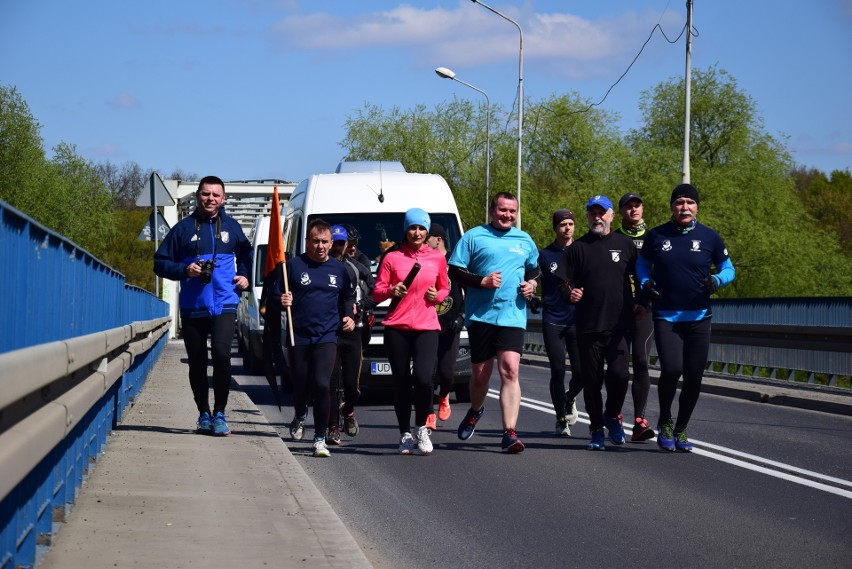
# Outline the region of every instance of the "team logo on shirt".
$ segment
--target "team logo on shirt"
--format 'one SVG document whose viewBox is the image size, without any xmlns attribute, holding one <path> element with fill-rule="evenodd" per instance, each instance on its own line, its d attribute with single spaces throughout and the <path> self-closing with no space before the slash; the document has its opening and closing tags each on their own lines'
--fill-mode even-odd
<svg viewBox="0 0 852 569">
<path fill-rule="evenodd" d="M 337 275 L 329 275 L 329 284 L 328 286 L 337 288 Z"/>
<path fill-rule="evenodd" d="M 692 240 L 691 243 L 691 251 L 697 252 L 701 250 L 700 248 L 701 242 L 700 240 Z"/>
<path fill-rule="evenodd" d="M 610 250 L 612 261 L 616 263 L 620 261 L 620 250 Z"/>
<path fill-rule="evenodd" d="M 230 238 L 229 233 L 230 232 L 225 231 L 221 231 L 220 233 L 220 237 L 222 242 L 227 244 L 228 243 Z"/>
<path fill-rule="evenodd" d="M 309 275 L 307 272 L 303 272 L 300 276 L 300 284 L 304 286 L 310 285 L 311 284 L 311 280 Z"/>
<path fill-rule="evenodd" d="M 551 262 L 549 266 L 550 270 L 551 273 L 553 274 L 557 268 L 558 267 L 558 263 L 556 262 Z"/>
<path fill-rule="evenodd" d="M 670 240 L 667 239 L 663 241 L 662 246 L 662 250 L 666 252 L 670 251 L 672 250 L 672 246 Z"/>
</svg>

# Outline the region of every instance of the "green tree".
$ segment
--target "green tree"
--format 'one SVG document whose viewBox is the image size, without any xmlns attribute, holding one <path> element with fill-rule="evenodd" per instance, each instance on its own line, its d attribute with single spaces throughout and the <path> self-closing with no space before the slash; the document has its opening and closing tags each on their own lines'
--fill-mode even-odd
<svg viewBox="0 0 852 569">
<path fill-rule="evenodd" d="M 40 135 L 40 126 L 31 114 L 28 106 L 14 87 L 8 88 L 0 85 L 0 199 L 21 210 L 27 212 L 38 203 L 41 189 L 48 176 L 48 163 L 43 148 L 43 141 Z"/>
<path fill-rule="evenodd" d="M 846 295 L 852 293 L 852 266 L 842 254 L 837 234 L 816 225 L 799 200 L 791 176 L 792 160 L 781 141 L 765 132 L 754 101 L 737 87 L 735 80 L 727 72 L 712 69 L 693 71 L 690 150 L 691 182 L 699 188 L 701 196 L 699 220 L 719 231 L 725 240 L 737 270 L 735 284 L 719 292 L 724 296 L 759 297 L 763 296 Z M 641 105 L 645 124 L 628 138 L 643 176 L 639 184 L 646 203 L 660 205 L 646 215 L 653 224 L 663 222 L 670 214 L 667 205 L 671 189 L 679 183 L 682 161 L 684 101 L 682 79 L 672 79 L 643 94 Z"/>
<path fill-rule="evenodd" d="M 113 201 L 93 166 L 78 155 L 73 145 L 61 143 L 54 148 L 54 158 L 46 160 L 39 131 L 40 127 L 30 113 L 28 107 L 15 89 L 0 87 L 0 176 L 0 197 L 49 228 L 61 234 L 98 257 L 103 258 L 115 233 L 115 221 L 113 217 Z"/>
<path fill-rule="evenodd" d="M 469 227 L 483 222 L 485 195 L 485 106 L 474 107 L 472 102 L 456 99 L 451 102 L 439 104 L 431 112 L 421 105 L 410 111 L 404 111 L 397 107 L 387 111 L 375 105 L 366 105 L 346 119 L 347 134 L 341 144 L 348 160 L 399 160 L 409 172 L 436 173 L 445 178 L 452 189 L 465 225 Z M 502 157 L 511 144 L 511 135 L 491 129 L 492 172 L 502 172 L 497 176 L 492 176 L 492 189 L 506 187 L 503 182 L 514 175 L 514 168 L 508 173 L 504 167 Z M 498 124 L 499 108 L 491 107 L 492 125 Z"/>
</svg>

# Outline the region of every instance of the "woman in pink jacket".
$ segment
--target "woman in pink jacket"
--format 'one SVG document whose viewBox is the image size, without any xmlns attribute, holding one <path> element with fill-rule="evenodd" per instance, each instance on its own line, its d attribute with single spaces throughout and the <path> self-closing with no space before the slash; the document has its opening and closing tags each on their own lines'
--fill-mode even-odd
<svg viewBox="0 0 852 569">
<path fill-rule="evenodd" d="M 444 300 L 450 291 L 445 256 L 425 243 L 431 222 L 428 213 L 419 208 L 411 208 L 404 214 L 405 242 L 397 250 L 387 253 L 379 266 L 373 297 L 377 303 L 392 298 L 390 310 L 383 321 L 384 339 L 395 384 L 394 405 L 400 432 L 400 454 L 411 454 L 416 448 L 421 454 L 430 455 L 433 447 L 426 424 L 433 397 L 432 374 L 436 364 L 438 337 L 440 326 L 435 306 Z M 412 398 L 414 402 L 416 430 L 410 433 L 410 422 Z M 413 270 L 413 280 L 407 279 Z"/>
</svg>

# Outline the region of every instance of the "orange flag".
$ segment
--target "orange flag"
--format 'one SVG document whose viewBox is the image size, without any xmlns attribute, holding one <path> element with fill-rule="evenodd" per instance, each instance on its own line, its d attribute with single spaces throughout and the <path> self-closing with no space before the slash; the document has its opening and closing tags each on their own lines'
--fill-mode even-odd
<svg viewBox="0 0 852 569">
<path fill-rule="evenodd" d="M 280 208 L 277 185 L 274 188 L 271 212 L 267 250 L 264 268 L 264 277 L 268 276 L 275 268 L 277 264 L 285 261 Z"/>
</svg>

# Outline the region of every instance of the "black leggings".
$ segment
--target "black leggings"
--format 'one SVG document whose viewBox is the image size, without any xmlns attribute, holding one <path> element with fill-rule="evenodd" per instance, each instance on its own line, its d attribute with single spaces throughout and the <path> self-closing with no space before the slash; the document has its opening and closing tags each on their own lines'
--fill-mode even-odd
<svg viewBox="0 0 852 569">
<path fill-rule="evenodd" d="M 332 386 L 331 393 L 331 408 L 335 413 L 335 418 L 330 422 L 334 425 L 338 426 L 337 411 L 337 392 L 342 385 L 345 405 L 342 410 L 344 417 L 353 411 L 360 394 L 359 383 L 362 361 L 362 331 L 357 328 L 350 332 L 342 332 L 338 338 L 337 357 L 331 377 Z"/>
<path fill-rule="evenodd" d="M 629 378 L 626 334 L 626 330 L 617 329 L 611 333 L 586 333 L 578 335 L 583 380 L 585 409 L 589 416 L 591 431 L 604 427 L 604 413 L 608 417 L 614 417 L 620 414 L 626 396 Z M 605 382 L 607 394 L 606 406 L 603 402 L 602 389 Z M 606 373 L 603 369 L 606 361 Z"/>
<path fill-rule="evenodd" d="M 542 323 L 542 327 L 545 350 L 549 361 L 550 371 L 550 378 L 549 389 L 556 416 L 563 417 L 567 415 L 567 400 L 576 398 L 583 389 L 580 359 L 575 326 L 568 326 L 549 323 Z M 571 371 L 568 394 L 565 392 L 566 352 L 570 361 Z"/>
<path fill-rule="evenodd" d="M 208 363 L 207 337 L 211 339 L 211 352 L 213 363 L 214 414 L 225 410 L 228 401 L 231 376 L 231 348 L 235 326 L 235 314 L 222 314 L 214 317 L 190 318 L 181 320 L 184 343 L 188 358 L 190 387 L 199 413 L 210 411 L 209 402 L 209 389 L 207 371 Z"/>
<path fill-rule="evenodd" d="M 313 389 L 315 437 L 325 437 L 328 427 L 330 408 L 330 378 L 335 361 L 337 346 L 333 343 L 323 343 L 310 345 L 298 345 L 288 348 L 289 359 L 291 370 L 291 378 L 293 385 L 293 403 L 296 416 L 301 417 L 306 417 L 309 390 Z"/>
<path fill-rule="evenodd" d="M 711 320 L 709 318 L 696 322 L 671 322 L 664 320 L 655 320 L 655 339 L 660 361 L 661 373 L 658 387 L 660 410 L 660 423 L 673 419 L 672 408 L 679 378 L 683 375 L 683 384 L 679 400 L 679 407 L 675 430 L 681 431 L 686 429 L 699 397 L 703 374 L 709 352 L 711 325 Z"/>
<path fill-rule="evenodd" d="M 654 323 L 649 313 L 642 318 L 634 319 L 634 323 L 629 340 L 630 347 L 632 354 L 632 362 L 633 376 L 631 389 L 634 408 L 634 418 L 645 418 L 648 397 L 650 390 L 650 381 L 648 357 L 654 336 Z"/>
<path fill-rule="evenodd" d="M 394 406 L 397 418 L 400 434 L 410 431 L 411 406 L 413 401 L 415 409 L 415 424 L 419 427 L 425 425 L 427 417 L 432 407 L 433 390 L 432 385 L 432 375 L 435 367 L 438 339 L 438 330 L 424 331 L 402 330 L 386 327 L 384 331 L 384 341 L 395 384 Z M 412 368 L 411 364 L 412 358 L 414 363 Z"/>
<path fill-rule="evenodd" d="M 460 330 L 455 332 L 448 330 L 439 332 L 437 348 L 437 374 L 439 386 L 439 397 L 446 397 L 452 390 L 456 363 L 460 341 Z"/>
</svg>

